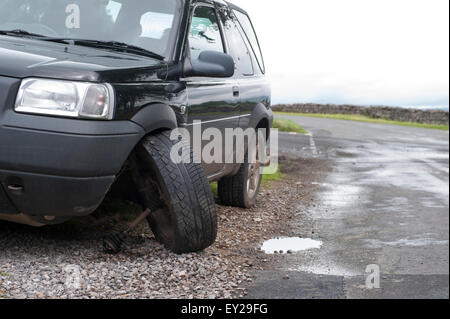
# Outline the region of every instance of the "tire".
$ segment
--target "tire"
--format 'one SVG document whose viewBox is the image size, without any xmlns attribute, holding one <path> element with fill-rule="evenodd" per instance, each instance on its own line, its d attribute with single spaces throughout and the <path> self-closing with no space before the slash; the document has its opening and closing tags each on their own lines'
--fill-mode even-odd
<svg viewBox="0 0 450 319">
<path fill-rule="evenodd" d="M 255 165 L 248 162 L 250 157 L 248 151 L 245 156 L 245 161 L 241 166 L 238 172 L 235 176 L 222 178 L 218 183 L 218 192 L 220 203 L 225 206 L 239 207 L 244 208 L 250 208 L 256 205 L 257 197 L 260 187 L 262 179 L 262 175 L 260 170 L 261 166 L 258 162 Z M 256 147 L 255 152 L 258 152 L 258 147 Z M 250 180 L 253 176 L 253 181 Z"/>
<path fill-rule="evenodd" d="M 152 209 L 152 213 L 148 218 L 149 224 L 157 240 L 168 249 L 179 254 L 195 252 L 204 250 L 215 242 L 217 235 L 217 219 L 215 201 L 208 180 L 201 164 L 195 163 L 192 149 L 187 144 L 183 144 L 183 154 L 191 159 L 189 164 L 181 163 L 176 165 L 171 159 L 170 154 L 172 147 L 178 142 L 170 141 L 170 132 L 163 132 L 144 139 L 137 151 L 137 164 L 140 175 L 144 182 L 144 192 L 141 185 L 138 185 L 145 196 L 141 196 L 146 207 Z"/>
</svg>

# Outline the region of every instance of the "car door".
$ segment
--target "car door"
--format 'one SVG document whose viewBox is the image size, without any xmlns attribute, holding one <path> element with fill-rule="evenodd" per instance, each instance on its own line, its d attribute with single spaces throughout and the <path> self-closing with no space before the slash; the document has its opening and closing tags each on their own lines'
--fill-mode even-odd
<svg viewBox="0 0 450 319">
<path fill-rule="evenodd" d="M 240 111 L 239 108 L 239 93 L 237 89 L 236 80 L 233 78 L 224 79 L 214 78 L 187 78 L 186 81 L 188 97 L 187 118 L 188 118 L 187 127 L 192 137 L 195 126 L 200 125 L 202 133 L 209 128 L 216 128 L 221 132 L 221 136 L 224 137 L 226 128 L 236 128 L 239 124 Z M 184 53 L 190 55 L 191 60 L 197 59 L 202 51 L 216 51 L 228 53 L 226 42 L 224 38 L 222 26 L 218 16 L 216 8 L 212 5 L 204 3 L 199 3 L 194 7 L 191 19 L 191 24 L 188 39 L 188 52 Z M 224 147 L 221 148 L 222 158 L 221 162 L 205 163 L 203 160 L 203 165 L 207 175 L 210 179 L 214 176 L 222 173 L 225 167 L 225 152 Z M 210 142 L 206 140 L 202 142 L 202 149 Z"/>
<path fill-rule="evenodd" d="M 259 88 L 253 84 L 249 83 L 255 74 L 254 64 L 247 44 L 241 32 L 239 24 L 235 16 L 228 6 L 222 6 L 219 11 L 221 20 L 223 24 L 224 33 L 226 37 L 229 48 L 229 51 L 235 62 L 235 73 L 234 77 L 235 81 L 235 91 L 239 92 L 239 106 L 240 114 L 238 126 L 244 130 L 249 129 L 249 120 L 255 105 L 255 100 L 251 97 L 259 93 Z M 243 149 L 241 145 L 235 145 L 234 150 L 236 152 L 241 152 L 246 149 L 246 145 Z M 246 108 L 248 112 L 242 113 L 243 108 Z"/>
<path fill-rule="evenodd" d="M 256 33 L 248 14 L 239 10 L 241 9 L 231 7 L 232 18 L 245 43 L 242 48 L 247 50 L 246 55 L 245 54 L 248 67 L 244 68 L 248 71 L 239 72 L 235 75 L 238 82 L 238 86 L 240 91 L 240 112 L 241 116 L 239 126 L 244 129 L 249 127 L 251 115 L 258 104 L 266 106 L 270 105 L 270 98 L 271 92 L 270 85 L 265 76 L 265 67 L 262 53 Z M 253 69 L 250 69 L 250 60 L 253 67 Z"/>
</svg>

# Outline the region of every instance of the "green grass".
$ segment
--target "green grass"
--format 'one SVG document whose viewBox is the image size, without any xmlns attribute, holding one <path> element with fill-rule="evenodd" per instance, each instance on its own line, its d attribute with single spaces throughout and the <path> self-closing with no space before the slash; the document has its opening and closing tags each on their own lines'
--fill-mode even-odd
<svg viewBox="0 0 450 319">
<path fill-rule="evenodd" d="M 0 277 L 7 277 L 10 275 L 6 273 L 1 273 L 0 271 Z"/>
<path fill-rule="evenodd" d="M 215 197 L 219 196 L 218 195 L 218 184 L 219 183 L 215 182 L 210 184 L 211 188 L 212 191 Z"/>
<path fill-rule="evenodd" d="M 281 132 L 291 132 L 303 134 L 307 134 L 307 131 L 304 129 L 298 124 L 291 120 L 279 119 L 275 119 L 274 121 L 273 128 L 277 129 Z"/>
<path fill-rule="evenodd" d="M 275 112 L 276 115 L 299 116 L 321 118 L 325 118 L 345 120 L 352 121 L 372 123 L 385 124 L 415 127 L 449 131 L 449 126 L 447 125 L 422 124 L 421 123 L 405 122 L 388 120 L 382 119 L 377 119 L 365 116 L 359 115 L 335 114 L 318 114 L 283 112 Z"/>
<path fill-rule="evenodd" d="M 262 177 L 262 186 L 266 186 L 270 185 L 271 182 L 276 181 L 280 181 L 284 179 L 285 178 L 285 174 L 282 173 L 280 169 L 280 167 L 279 166 L 274 174 L 268 174 L 267 175 L 267 171 L 272 168 L 268 167 L 266 168 L 264 168 L 265 173 Z"/>
<path fill-rule="evenodd" d="M 279 166 L 274 174 L 269 174 L 265 173 L 268 172 L 271 168 L 269 167 L 265 168 L 264 168 L 265 174 L 262 177 L 261 187 L 266 187 L 270 186 L 271 183 L 275 181 L 282 181 L 285 176 L 281 171 Z M 215 197 L 219 196 L 218 195 L 218 184 L 219 183 L 215 182 L 211 184 L 211 189 Z"/>
</svg>

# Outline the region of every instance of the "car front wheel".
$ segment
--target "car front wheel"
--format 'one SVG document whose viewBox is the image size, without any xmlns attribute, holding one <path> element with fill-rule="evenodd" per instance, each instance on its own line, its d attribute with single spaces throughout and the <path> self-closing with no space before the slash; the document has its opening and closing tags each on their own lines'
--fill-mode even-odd
<svg viewBox="0 0 450 319">
<path fill-rule="evenodd" d="M 164 132 L 159 134 L 152 135 L 144 139 L 137 151 L 137 165 L 139 181 L 138 186 L 144 206 L 151 209 L 153 213 L 148 218 L 149 224 L 157 240 L 170 250 L 178 254 L 194 252 L 202 250 L 213 244 L 217 235 L 217 223 L 216 208 L 213 195 L 205 173 L 201 164 L 196 163 L 191 147 L 187 144 L 183 144 L 182 153 L 190 159 L 181 163 L 175 163 L 171 160 L 170 153 L 176 142 L 170 139 L 170 132 Z"/>
</svg>

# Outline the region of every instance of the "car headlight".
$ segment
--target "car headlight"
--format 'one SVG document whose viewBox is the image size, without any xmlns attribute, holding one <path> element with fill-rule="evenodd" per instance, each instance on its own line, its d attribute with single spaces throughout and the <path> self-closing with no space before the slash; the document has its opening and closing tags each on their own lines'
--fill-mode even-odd
<svg viewBox="0 0 450 319">
<path fill-rule="evenodd" d="M 114 106 L 114 91 L 111 85 L 105 84 L 74 82 L 58 80 L 36 79 L 29 78 L 22 81 L 16 101 L 15 108 L 16 112 L 79 118 L 104 119 L 112 119 Z"/>
</svg>

